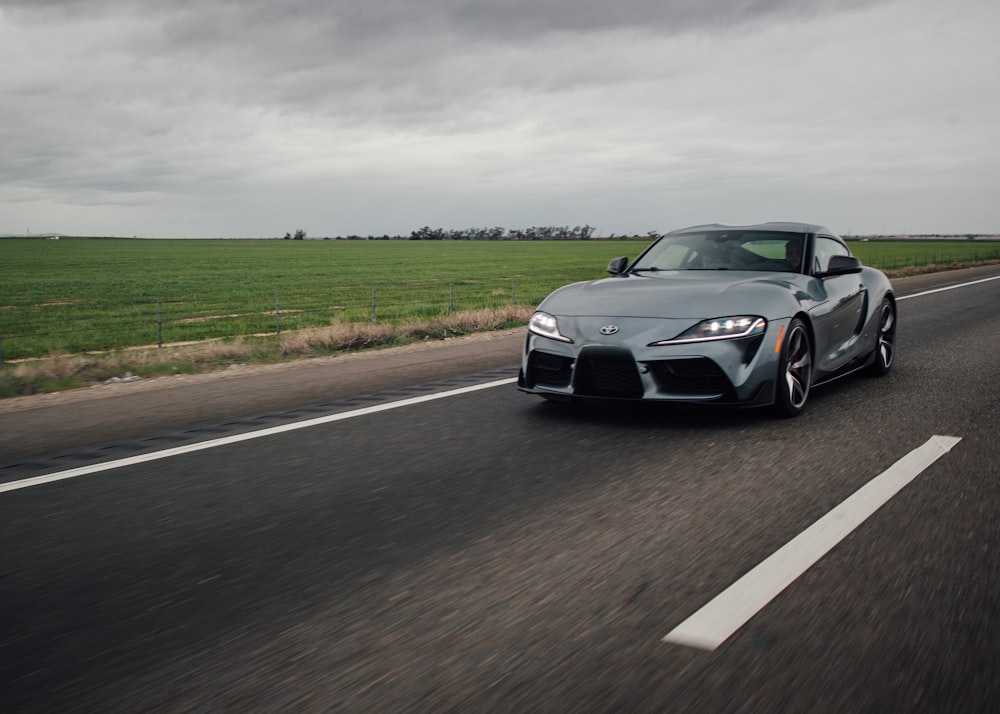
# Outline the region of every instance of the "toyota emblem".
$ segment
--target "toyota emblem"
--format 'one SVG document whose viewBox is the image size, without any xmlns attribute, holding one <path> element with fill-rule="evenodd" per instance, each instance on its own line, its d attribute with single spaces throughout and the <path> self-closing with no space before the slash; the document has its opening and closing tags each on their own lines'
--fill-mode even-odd
<svg viewBox="0 0 1000 714">
<path fill-rule="evenodd" d="M 603 335 L 613 335 L 619 332 L 619 326 L 613 325 L 605 325 L 600 328 L 599 332 Z"/>
</svg>

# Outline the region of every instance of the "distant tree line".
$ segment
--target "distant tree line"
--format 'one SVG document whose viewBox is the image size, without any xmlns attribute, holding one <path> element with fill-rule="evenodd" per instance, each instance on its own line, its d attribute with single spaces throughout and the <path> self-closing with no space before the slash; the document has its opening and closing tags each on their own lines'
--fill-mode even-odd
<svg viewBox="0 0 1000 714">
<path fill-rule="evenodd" d="M 425 226 L 413 231 L 408 235 L 369 235 L 365 236 L 354 234 L 332 238 L 328 236 L 321 240 L 405 240 L 500 241 L 535 241 L 564 240 L 571 241 L 588 240 L 594 237 L 595 228 L 589 225 L 571 227 L 567 226 L 544 226 L 519 229 L 509 229 L 498 227 L 455 229 L 433 228 Z M 308 236 L 304 230 L 298 229 L 294 234 L 285 233 L 284 240 L 304 240 Z"/>
<path fill-rule="evenodd" d="M 489 241 L 518 240 L 524 241 L 545 240 L 589 240 L 593 235 L 595 230 L 591 225 L 570 227 L 566 226 L 545 226 L 520 229 L 506 229 L 502 227 L 455 229 L 432 228 L 427 226 L 411 231 L 408 240 L 444 240 Z"/>
</svg>

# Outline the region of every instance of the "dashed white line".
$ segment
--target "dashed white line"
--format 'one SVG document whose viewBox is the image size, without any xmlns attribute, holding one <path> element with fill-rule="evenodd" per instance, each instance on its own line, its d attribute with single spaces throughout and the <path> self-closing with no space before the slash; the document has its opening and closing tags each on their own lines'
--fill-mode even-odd
<svg viewBox="0 0 1000 714">
<path fill-rule="evenodd" d="M 516 378 L 508 378 L 437 393 L 419 396 L 334 414 L 210 440 L 116 460 L 48 474 L 26 479 L 0 484 L 0 493 L 17 490 L 167 458 L 292 431 L 410 406 L 510 384 L 516 382 Z"/>
<path fill-rule="evenodd" d="M 960 441 L 960 437 L 936 436 L 898 461 L 745 575 L 666 635 L 662 641 L 710 651 L 717 648 L 803 573 L 936 460 L 949 451 Z"/>
</svg>

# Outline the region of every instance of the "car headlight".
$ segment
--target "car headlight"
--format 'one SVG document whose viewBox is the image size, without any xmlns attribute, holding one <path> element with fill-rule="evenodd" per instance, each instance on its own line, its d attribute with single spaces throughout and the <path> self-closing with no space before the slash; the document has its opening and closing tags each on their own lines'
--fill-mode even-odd
<svg viewBox="0 0 1000 714">
<path fill-rule="evenodd" d="M 767 323 L 764 318 L 755 316 L 731 316 L 704 320 L 674 338 L 651 343 L 650 346 L 719 340 L 758 336 L 764 333 Z"/>
<path fill-rule="evenodd" d="M 559 331 L 556 317 L 544 312 L 538 311 L 533 314 L 529 321 L 528 326 L 529 331 L 542 336 L 564 342 L 571 343 L 571 339 L 562 335 Z"/>
</svg>

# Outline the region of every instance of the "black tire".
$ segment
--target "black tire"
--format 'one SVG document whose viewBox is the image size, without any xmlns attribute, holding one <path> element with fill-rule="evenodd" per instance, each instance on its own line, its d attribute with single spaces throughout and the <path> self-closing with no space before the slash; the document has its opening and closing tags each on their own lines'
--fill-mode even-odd
<svg viewBox="0 0 1000 714">
<path fill-rule="evenodd" d="M 896 317 L 895 304 L 887 297 L 880 306 L 877 319 L 876 339 L 873 354 L 873 361 L 869 368 L 869 373 L 874 376 L 882 377 L 889 373 L 895 360 L 895 345 Z"/>
<path fill-rule="evenodd" d="M 788 417 L 798 416 L 806 407 L 811 386 L 813 373 L 813 359 L 811 341 L 808 329 L 800 319 L 796 318 L 791 321 L 785 334 L 779 361 L 774 409 L 779 416 Z"/>
</svg>

